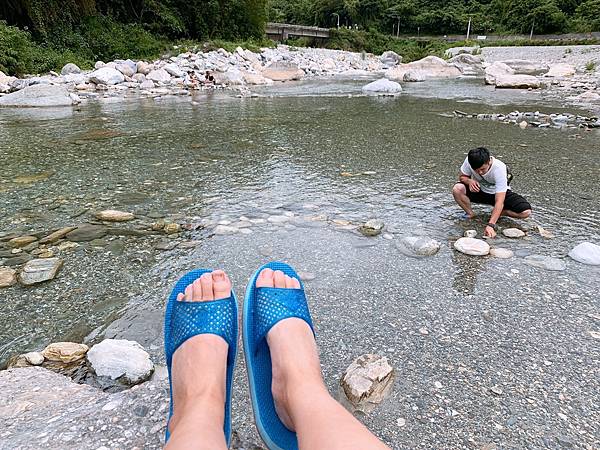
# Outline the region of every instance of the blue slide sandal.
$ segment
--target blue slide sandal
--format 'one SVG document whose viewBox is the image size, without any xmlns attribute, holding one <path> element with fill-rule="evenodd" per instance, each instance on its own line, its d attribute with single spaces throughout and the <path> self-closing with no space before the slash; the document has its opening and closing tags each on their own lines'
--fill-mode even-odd
<svg viewBox="0 0 600 450">
<path fill-rule="evenodd" d="M 269 330 L 279 321 L 291 317 L 296 317 L 306 321 L 314 332 L 313 326 L 300 277 L 289 265 L 279 262 L 271 262 L 258 269 L 249 282 L 246 292 L 243 310 L 243 342 L 249 383 L 254 415 L 257 428 L 262 439 L 270 450 L 293 450 L 298 448 L 296 433 L 289 430 L 281 421 L 276 412 L 271 390 L 272 375 L 271 368 L 271 358 L 266 336 Z M 265 288 L 256 288 L 256 281 L 261 271 L 266 268 L 283 271 L 289 277 L 294 277 L 300 281 L 301 289 Z"/>
<path fill-rule="evenodd" d="M 233 374 L 237 349 L 238 331 L 237 302 L 233 289 L 229 298 L 219 300 L 196 302 L 187 302 L 177 301 L 177 295 L 184 292 L 186 287 L 191 284 L 203 274 L 212 272 L 212 270 L 199 269 L 187 273 L 178 280 L 169 297 L 165 312 L 164 333 L 165 353 L 169 376 L 169 384 L 171 395 L 169 414 L 169 421 L 173 413 L 173 405 L 171 375 L 171 369 L 173 354 L 181 344 L 191 337 L 201 334 L 213 334 L 223 337 L 228 344 L 226 387 L 225 419 L 223 429 L 228 447 L 231 439 L 231 398 Z M 166 442 L 170 435 L 167 425 Z"/>
</svg>

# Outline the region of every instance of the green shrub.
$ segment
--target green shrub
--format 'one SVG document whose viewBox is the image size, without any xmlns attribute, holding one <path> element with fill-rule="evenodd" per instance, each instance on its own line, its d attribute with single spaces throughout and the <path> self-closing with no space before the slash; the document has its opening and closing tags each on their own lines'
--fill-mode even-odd
<svg viewBox="0 0 600 450">
<path fill-rule="evenodd" d="M 597 64 L 595 61 L 588 61 L 585 66 L 585 70 L 591 72 L 595 71 Z"/>
</svg>

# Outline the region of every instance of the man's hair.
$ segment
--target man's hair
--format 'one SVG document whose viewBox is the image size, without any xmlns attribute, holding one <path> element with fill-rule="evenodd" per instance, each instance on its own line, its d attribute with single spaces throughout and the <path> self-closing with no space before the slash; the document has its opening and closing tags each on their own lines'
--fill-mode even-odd
<svg viewBox="0 0 600 450">
<path fill-rule="evenodd" d="M 488 150 L 484 147 L 479 147 L 469 151 L 468 156 L 468 162 L 472 169 L 476 170 L 482 166 L 490 160 L 490 154 Z"/>
</svg>

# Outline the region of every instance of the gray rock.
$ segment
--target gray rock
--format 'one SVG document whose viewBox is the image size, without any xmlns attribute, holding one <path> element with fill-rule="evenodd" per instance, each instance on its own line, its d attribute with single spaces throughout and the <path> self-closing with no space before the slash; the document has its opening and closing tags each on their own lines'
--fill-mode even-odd
<svg viewBox="0 0 600 450">
<path fill-rule="evenodd" d="M 525 232 L 517 228 L 507 228 L 502 230 L 502 234 L 507 237 L 512 238 L 520 238 L 525 236 Z"/>
<path fill-rule="evenodd" d="M 147 80 L 150 80 L 156 82 L 168 83 L 171 79 L 170 75 L 166 70 L 162 69 L 156 69 L 158 70 L 153 70 L 149 72 L 146 76 Z"/>
<path fill-rule="evenodd" d="M 404 237 L 398 242 L 397 247 L 402 253 L 408 256 L 417 257 L 431 256 L 437 253 L 441 245 L 437 240 L 424 237 Z"/>
<path fill-rule="evenodd" d="M 108 377 L 113 380 L 123 377 L 127 383 L 132 385 L 140 383 L 149 379 L 154 369 L 154 365 L 150 359 L 149 354 L 145 351 L 141 345 L 134 341 L 118 339 L 105 339 L 105 340 L 93 346 L 89 351 L 87 355 L 88 360 L 97 376 L 104 377 Z"/>
<path fill-rule="evenodd" d="M 403 77 L 403 81 L 408 82 L 422 82 L 427 80 L 427 74 L 425 71 L 418 69 L 410 69 L 405 72 Z"/>
<path fill-rule="evenodd" d="M 26 359 L 28 363 L 34 366 L 38 366 L 42 364 L 43 363 L 45 359 L 43 354 L 39 352 L 31 352 L 21 355 Z"/>
<path fill-rule="evenodd" d="M 362 92 L 368 94 L 382 94 L 393 95 L 398 94 L 402 91 L 402 87 L 399 83 L 383 78 L 384 79 L 377 80 L 368 84 L 362 88 Z"/>
<path fill-rule="evenodd" d="M 25 264 L 19 276 L 19 281 L 24 285 L 31 285 L 54 279 L 64 262 L 58 258 L 46 258 L 44 259 L 33 259 Z"/>
<path fill-rule="evenodd" d="M 384 222 L 378 219 L 371 219 L 360 226 L 358 229 L 363 235 L 368 236 L 375 236 L 379 235 L 382 231 L 384 227 Z"/>
<path fill-rule="evenodd" d="M 528 75 L 512 75 L 500 74 L 495 77 L 495 83 L 496 88 L 521 89 L 525 89 L 532 88 L 536 89 L 541 87 L 541 83 L 539 79 L 534 76 Z"/>
<path fill-rule="evenodd" d="M 385 51 L 379 58 L 384 67 L 387 68 L 392 67 L 396 65 L 401 63 L 403 58 L 399 55 L 396 53 L 392 51 Z"/>
<path fill-rule="evenodd" d="M 163 67 L 164 70 L 170 75 L 177 78 L 181 78 L 185 77 L 185 72 L 179 68 L 176 64 L 172 63 L 173 64 L 168 64 Z"/>
<path fill-rule="evenodd" d="M 142 75 L 147 75 L 152 70 L 152 66 L 149 64 L 143 61 L 138 61 L 136 64 L 137 73 L 144 74 Z"/>
<path fill-rule="evenodd" d="M 454 248 L 459 251 L 468 255 L 479 256 L 483 256 L 489 254 L 490 250 L 490 247 L 488 243 L 482 240 L 468 237 L 464 237 L 457 240 L 454 245 Z"/>
<path fill-rule="evenodd" d="M 600 246 L 597 245 L 590 242 L 583 242 L 574 247 L 569 253 L 569 256 L 576 261 L 584 264 L 591 265 L 600 265 Z"/>
<path fill-rule="evenodd" d="M 141 81 L 139 88 L 145 90 L 152 89 L 155 87 L 155 83 L 151 80 L 146 80 L 142 82 Z"/>
<path fill-rule="evenodd" d="M 61 75 L 77 74 L 81 74 L 81 70 L 76 64 L 72 63 L 67 63 L 61 70 Z"/>
<path fill-rule="evenodd" d="M 67 239 L 73 242 L 86 242 L 90 241 L 104 237 L 107 233 L 107 228 L 100 225 L 84 224 L 71 231 L 65 235 Z"/>
<path fill-rule="evenodd" d="M 538 75 L 546 73 L 549 69 L 548 65 L 542 62 L 538 61 L 533 61 L 517 59 L 512 59 L 510 60 L 504 60 L 501 62 L 507 65 L 513 69 L 515 74 L 532 75 Z"/>
<path fill-rule="evenodd" d="M 16 256 L 9 258 L 5 259 L 3 263 L 6 266 L 12 267 L 20 265 L 26 263 L 34 258 L 30 255 L 26 253 L 23 253 Z"/>
<path fill-rule="evenodd" d="M 121 72 L 114 68 L 108 67 L 102 67 L 89 74 L 89 80 L 96 84 L 109 85 L 113 85 L 121 83 L 125 81 L 124 76 Z"/>
<path fill-rule="evenodd" d="M 468 230 L 467 229 L 464 233 L 464 237 L 472 238 L 476 238 L 477 234 L 477 231 L 472 229 Z"/>
<path fill-rule="evenodd" d="M 136 68 L 134 64 L 133 68 L 129 65 L 128 64 L 120 63 L 121 64 L 117 64 L 116 69 L 117 70 L 122 73 L 125 77 L 132 77 L 136 72 Z"/>
<path fill-rule="evenodd" d="M 369 413 L 379 404 L 385 399 L 390 392 L 394 382 L 395 372 L 393 368 L 388 362 L 387 358 L 373 354 L 365 354 L 354 360 L 344 373 L 340 381 L 342 403 L 353 412 L 358 411 L 365 413 Z"/>
<path fill-rule="evenodd" d="M 64 86 L 56 85 L 41 85 L 36 85 L 28 86 L 19 91 L 8 94 L 0 98 L 0 106 L 15 107 L 48 107 L 71 106 L 75 103 L 70 96 L 68 91 Z"/>
<path fill-rule="evenodd" d="M 491 248 L 490 251 L 490 255 L 496 258 L 503 259 L 508 259 L 513 257 L 514 256 L 514 252 L 513 251 L 509 249 L 499 248 Z"/>
<path fill-rule="evenodd" d="M 566 270 L 566 266 L 565 262 L 557 258 L 541 255 L 532 255 L 524 258 L 524 262 L 528 265 L 539 268 L 552 271 L 562 271 Z"/>
</svg>

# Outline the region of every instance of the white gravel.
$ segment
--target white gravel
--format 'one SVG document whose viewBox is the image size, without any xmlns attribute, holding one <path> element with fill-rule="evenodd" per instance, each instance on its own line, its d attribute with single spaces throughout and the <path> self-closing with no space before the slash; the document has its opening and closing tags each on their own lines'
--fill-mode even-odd
<svg viewBox="0 0 600 450">
<path fill-rule="evenodd" d="M 538 61 L 542 61 L 548 64 L 559 63 L 565 63 L 574 65 L 579 70 L 583 70 L 586 64 L 593 60 L 596 64 L 597 70 L 600 69 L 600 45 L 568 45 L 564 46 L 525 46 L 503 47 L 486 47 L 482 48 L 482 55 L 484 60 L 489 63 L 511 59 L 520 59 Z"/>
</svg>

